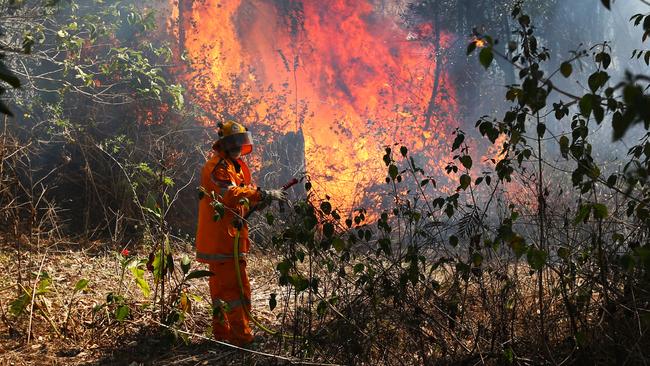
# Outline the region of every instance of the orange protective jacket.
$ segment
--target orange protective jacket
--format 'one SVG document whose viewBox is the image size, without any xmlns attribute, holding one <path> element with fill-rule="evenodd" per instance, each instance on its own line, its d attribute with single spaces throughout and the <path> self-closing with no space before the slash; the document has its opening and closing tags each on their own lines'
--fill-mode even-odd
<svg viewBox="0 0 650 366">
<path fill-rule="evenodd" d="M 199 214 L 196 238 L 196 254 L 198 262 L 209 263 L 217 263 L 225 261 L 232 261 L 234 240 L 236 230 L 232 221 L 236 218 L 235 212 L 243 216 L 248 210 L 239 203 L 242 198 L 248 198 L 251 207 L 255 206 L 261 199 L 261 192 L 252 184 L 250 170 L 243 160 L 239 159 L 234 161 L 225 157 L 221 154 L 214 154 L 203 167 L 201 175 L 201 185 L 208 193 L 212 192 L 225 205 L 225 215 L 220 219 L 214 222 L 214 208 L 209 204 L 212 200 L 211 194 L 203 195 L 199 203 Z M 240 234 L 239 251 L 245 255 L 249 250 L 248 227 L 244 221 Z"/>
</svg>

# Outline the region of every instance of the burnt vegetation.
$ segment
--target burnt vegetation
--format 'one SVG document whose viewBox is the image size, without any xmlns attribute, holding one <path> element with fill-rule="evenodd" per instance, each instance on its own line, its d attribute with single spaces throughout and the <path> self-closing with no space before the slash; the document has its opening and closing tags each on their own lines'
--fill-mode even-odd
<svg viewBox="0 0 650 366">
<path fill-rule="evenodd" d="M 556 1 L 510 2 L 431 0 L 409 2 L 402 8 L 403 24 L 422 42 L 439 51 L 442 31 L 458 35 L 459 41 L 434 56 L 433 89 L 422 91 L 428 101 L 419 113 L 426 125 L 437 115 L 441 68 L 447 68 L 457 89 L 460 114 L 481 116 L 460 124 L 451 135 L 444 176 L 433 174 L 405 141 L 384 147 L 385 182 L 373 205 L 343 212 L 305 171 L 305 140 L 300 130 L 278 137 L 274 125 L 301 125 L 311 112 L 286 85 L 265 86 L 243 74 L 230 76 L 228 87 L 216 88 L 207 107 L 194 102 L 191 87 L 208 83 L 200 73 L 191 81 L 179 79 L 183 69 L 192 67 L 186 57 L 181 34 L 166 34 L 165 12 L 151 10 L 163 5 L 145 1 L 101 2 L 88 0 L 46 1 L 0 1 L 0 78 L 2 82 L 0 153 L 0 359 L 17 364 L 200 364 L 449 364 L 646 364 L 650 355 L 650 95 L 650 51 L 640 48 L 624 55 L 616 42 L 649 41 L 650 7 L 643 0 L 630 20 L 630 39 L 607 40 L 602 27 L 614 4 L 604 0 L 581 13 L 580 4 L 554 17 L 566 30 L 540 25 L 558 5 Z M 249 263 L 253 289 L 253 312 L 263 324 L 282 335 L 255 332 L 264 340 L 244 350 L 210 340 L 208 328 L 213 311 L 205 282 L 210 273 L 193 261 L 198 172 L 217 131 L 207 122 L 221 119 L 256 120 L 256 180 L 261 187 L 282 186 L 288 177 L 300 176 L 300 188 L 293 188 L 290 204 L 254 214 L 249 220 L 255 249 Z M 305 20 L 300 1 L 272 1 L 296 40 Z M 295 75 L 300 62 L 279 51 L 287 72 Z M 192 7 L 192 0 L 178 2 L 179 23 Z M 388 1 L 375 1 L 377 8 L 394 6 Z M 485 91 L 486 85 L 504 85 L 503 89 Z"/>
</svg>

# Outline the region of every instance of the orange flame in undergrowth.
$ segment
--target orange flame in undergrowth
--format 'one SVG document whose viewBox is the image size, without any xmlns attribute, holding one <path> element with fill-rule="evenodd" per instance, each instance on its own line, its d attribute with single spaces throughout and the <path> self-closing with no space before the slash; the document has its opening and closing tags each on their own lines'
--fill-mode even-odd
<svg viewBox="0 0 650 366">
<path fill-rule="evenodd" d="M 474 44 L 475 42 L 477 48 L 482 48 L 486 46 L 486 41 L 482 39 L 478 38 L 477 38 L 474 40 Z"/>
<path fill-rule="evenodd" d="M 452 36 L 441 34 L 438 50 L 429 42 L 420 41 L 433 30 L 430 24 L 422 24 L 409 31 L 398 24 L 397 11 L 377 10 L 369 0 L 308 1 L 288 0 L 282 1 L 260 0 L 223 1 L 215 0 L 194 1 L 190 9 L 187 0 L 182 0 L 185 7 L 179 25 L 184 33 L 184 46 L 193 68 L 185 72 L 184 79 L 194 101 L 208 110 L 213 107 L 208 102 L 215 88 L 233 88 L 231 74 L 248 74 L 250 81 L 264 85 L 285 86 L 287 108 L 281 124 L 264 117 L 267 105 L 257 105 L 255 120 L 242 121 L 254 132 L 270 122 L 278 133 L 301 130 L 304 135 L 306 168 L 316 187 L 333 197 L 341 208 L 349 209 L 360 205 L 367 192 L 385 181 L 386 168 L 382 160 L 384 147 L 396 143 L 406 145 L 429 174 L 441 174 L 449 158 L 448 139 L 453 139 L 451 132 L 456 127 L 454 89 L 443 70 L 438 81 L 434 82 L 436 53 L 449 46 Z M 294 110 L 296 100 L 307 104 L 310 112 L 305 118 L 298 118 Z M 207 81 L 197 82 L 199 75 L 207 76 Z M 172 13 L 175 22 L 179 13 Z M 435 103 L 429 105 L 433 94 Z"/>
</svg>

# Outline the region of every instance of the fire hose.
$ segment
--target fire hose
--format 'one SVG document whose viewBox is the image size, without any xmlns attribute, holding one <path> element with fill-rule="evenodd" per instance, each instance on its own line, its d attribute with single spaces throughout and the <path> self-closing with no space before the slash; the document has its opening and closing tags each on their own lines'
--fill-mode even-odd
<svg viewBox="0 0 650 366">
<path fill-rule="evenodd" d="M 240 299 L 243 307 L 247 315 L 253 322 L 256 325 L 265 332 L 271 335 L 275 335 L 279 333 L 277 330 L 273 330 L 267 327 L 258 320 L 251 312 L 249 306 L 246 306 L 248 300 L 245 298 L 243 282 L 242 280 L 239 261 L 239 243 L 241 227 L 236 227 L 233 250 L 235 271 L 240 293 Z M 298 179 L 294 178 L 283 186 L 281 190 L 285 191 L 294 185 L 298 183 Z M 300 336 L 282 333 L 281 336 L 289 338 L 301 338 Z M 252 210 L 245 216 L 247 217 L 255 210 Z"/>
</svg>

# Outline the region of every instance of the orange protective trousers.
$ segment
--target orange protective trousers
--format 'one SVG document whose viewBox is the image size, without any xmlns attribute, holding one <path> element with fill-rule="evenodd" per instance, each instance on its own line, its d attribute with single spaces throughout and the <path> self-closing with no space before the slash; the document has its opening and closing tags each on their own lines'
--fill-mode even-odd
<svg viewBox="0 0 650 366">
<path fill-rule="evenodd" d="M 214 263 L 209 263 L 209 269 L 214 275 L 210 277 L 209 282 L 210 292 L 212 300 L 214 306 L 220 302 L 228 304 L 228 308 L 214 314 L 212 324 L 213 334 L 216 340 L 225 341 L 240 346 L 251 342 L 254 338 L 250 324 L 249 316 L 251 308 L 250 300 L 251 298 L 251 289 L 246 270 L 246 259 L 240 259 L 240 273 L 243 286 L 244 299 L 243 303 L 240 295 L 241 291 L 236 277 L 235 264 L 233 260 Z"/>
</svg>

